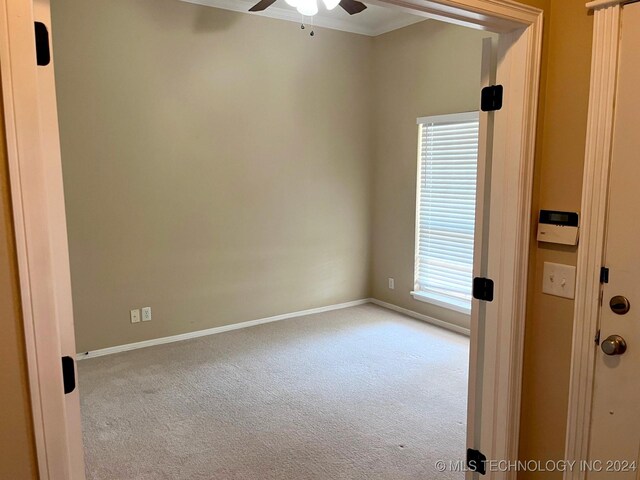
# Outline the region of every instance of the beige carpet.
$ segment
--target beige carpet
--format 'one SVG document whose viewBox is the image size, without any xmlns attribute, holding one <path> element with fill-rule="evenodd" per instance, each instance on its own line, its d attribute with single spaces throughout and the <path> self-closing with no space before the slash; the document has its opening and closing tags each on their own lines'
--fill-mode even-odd
<svg viewBox="0 0 640 480">
<path fill-rule="evenodd" d="M 437 479 L 464 478 L 462 473 L 437 473 L 434 461 L 464 458 L 468 339 L 370 304 L 356 307 L 253 327 L 211 336 L 78 362 L 88 479 L 114 480 L 207 479 L 226 480 Z"/>
</svg>

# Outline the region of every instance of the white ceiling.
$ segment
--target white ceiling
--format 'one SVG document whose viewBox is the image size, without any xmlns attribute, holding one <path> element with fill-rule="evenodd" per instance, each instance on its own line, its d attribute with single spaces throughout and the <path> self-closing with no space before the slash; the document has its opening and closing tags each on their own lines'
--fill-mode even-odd
<svg viewBox="0 0 640 480">
<path fill-rule="evenodd" d="M 411 14 L 397 9 L 382 7 L 364 2 L 368 8 L 362 12 L 351 16 L 338 6 L 331 11 L 327 11 L 321 0 L 319 0 L 319 13 L 313 17 L 316 26 L 366 35 L 375 36 L 425 20 L 425 17 Z M 251 14 L 301 23 L 301 15 L 293 8 L 287 5 L 284 0 L 278 0 L 271 6 L 264 11 L 253 13 L 247 11 L 260 0 L 182 0 L 191 3 Z"/>
</svg>

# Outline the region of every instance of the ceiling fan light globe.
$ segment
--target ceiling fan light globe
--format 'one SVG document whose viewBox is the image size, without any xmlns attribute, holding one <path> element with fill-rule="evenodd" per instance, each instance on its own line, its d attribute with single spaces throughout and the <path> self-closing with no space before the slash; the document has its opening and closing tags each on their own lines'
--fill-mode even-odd
<svg viewBox="0 0 640 480">
<path fill-rule="evenodd" d="M 338 6 L 340 2 L 340 0 L 323 0 L 323 2 L 327 10 L 332 10 Z"/>
<path fill-rule="evenodd" d="M 298 11 L 301 15 L 308 16 L 313 16 L 318 13 L 318 6 L 316 0 L 298 0 L 296 7 Z"/>
<path fill-rule="evenodd" d="M 295 8 L 298 6 L 298 1 L 296 0 L 285 0 L 285 1 L 287 4 L 288 5 Z"/>
</svg>

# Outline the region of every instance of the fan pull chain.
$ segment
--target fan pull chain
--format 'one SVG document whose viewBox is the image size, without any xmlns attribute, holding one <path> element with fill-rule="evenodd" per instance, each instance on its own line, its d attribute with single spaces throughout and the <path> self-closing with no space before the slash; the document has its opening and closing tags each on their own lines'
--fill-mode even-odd
<svg viewBox="0 0 640 480">
<path fill-rule="evenodd" d="M 314 25 L 314 20 L 313 22 L 314 16 L 310 17 L 310 27 L 311 29 L 310 36 L 315 36 L 315 33 L 313 29 Z M 305 22 L 305 16 L 303 15 L 301 15 L 301 27 L 300 25 L 301 30 L 305 30 L 306 29 Z"/>
</svg>

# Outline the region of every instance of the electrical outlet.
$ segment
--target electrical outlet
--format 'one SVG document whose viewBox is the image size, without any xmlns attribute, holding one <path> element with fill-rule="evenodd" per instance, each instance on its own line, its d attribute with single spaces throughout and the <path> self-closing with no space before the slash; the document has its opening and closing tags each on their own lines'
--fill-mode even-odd
<svg viewBox="0 0 640 480">
<path fill-rule="evenodd" d="M 388 288 L 392 290 L 395 288 L 395 283 L 394 278 L 388 278 Z"/>
<path fill-rule="evenodd" d="M 132 309 L 134 310 L 130 310 L 130 317 L 131 323 L 136 323 L 140 322 L 140 309 Z"/>
<path fill-rule="evenodd" d="M 142 310 L 142 320 L 143 322 L 150 321 L 152 320 L 151 307 L 143 307 Z"/>
</svg>

